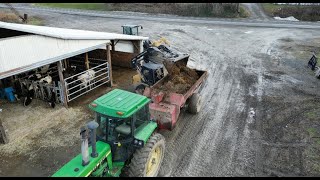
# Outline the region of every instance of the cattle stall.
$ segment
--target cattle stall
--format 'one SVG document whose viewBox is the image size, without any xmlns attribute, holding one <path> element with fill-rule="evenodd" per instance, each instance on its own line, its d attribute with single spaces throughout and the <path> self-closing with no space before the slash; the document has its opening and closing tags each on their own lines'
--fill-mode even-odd
<svg viewBox="0 0 320 180">
<path fill-rule="evenodd" d="M 34 90 L 33 98 L 39 99 L 44 101 L 48 101 L 53 100 L 54 103 L 59 104 L 63 104 L 62 87 L 60 81 L 58 81 L 59 77 L 58 76 L 58 72 L 56 63 L 51 63 L 53 64 L 46 65 L 36 69 L 23 73 L 13 76 L 14 86 L 16 93 L 19 93 L 24 95 L 28 94 L 28 93 L 31 89 Z M 32 77 L 36 77 L 38 76 L 36 75 L 41 76 L 35 79 L 31 78 Z M 49 76 L 49 83 L 47 77 L 48 79 Z"/>
<path fill-rule="evenodd" d="M 23 73 L 14 76 L 15 81 L 17 81 L 22 92 L 22 94 L 27 94 L 32 89 L 34 93 L 34 98 L 40 99 L 46 101 L 54 99 L 54 102 L 58 104 L 64 104 L 74 100 L 87 93 L 105 84 L 110 83 L 109 63 L 107 60 L 107 55 L 106 50 L 95 50 L 91 52 L 81 54 L 65 59 L 61 61 L 61 76 L 63 77 L 59 77 L 59 62 L 48 65 Z M 46 82 L 41 79 L 50 76 L 51 83 Z M 100 56 L 105 52 L 106 56 Z M 36 79 L 32 79 L 29 77 L 35 77 Z M 45 67 L 45 72 L 42 72 Z M 36 77 L 41 76 L 40 78 L 36 78 Z"/>
</svg>

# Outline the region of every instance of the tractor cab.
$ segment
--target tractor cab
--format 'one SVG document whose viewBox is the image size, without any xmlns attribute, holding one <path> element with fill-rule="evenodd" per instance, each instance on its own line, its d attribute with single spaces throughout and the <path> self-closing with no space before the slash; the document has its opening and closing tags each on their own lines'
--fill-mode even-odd
<svg viewBox="0 0 320 180">
<path fill-rule="evenodd" d="M 138 37 L 139 33 L 138 30 L 140 26 L 142 30 L 144 28 L 140 25 L 124 25 L 122 26 L 123 30 L 123 34 L 132 35 L 137 35 Z"/>
<path fill-rule="evenodd" d="M 143 137 L 139 137 L 139 132 L 143 129 L 150 125 L 156 127 L 156 123 L 150 120 L 149 107 L 148 105 L 150 101 L 147 97 L 136 94 L 118 89 L 115 89 L 109 93 L 97 99 L 88 106 L 96 112 L 96 121 L 99 125 L 97 129 L 97 140 L 107 143 L 111 146 L 113 157 L 113 161 L 125 161 L 136 148 L 140 148 L 144 146 L 146 139 Z"/>
</svg>

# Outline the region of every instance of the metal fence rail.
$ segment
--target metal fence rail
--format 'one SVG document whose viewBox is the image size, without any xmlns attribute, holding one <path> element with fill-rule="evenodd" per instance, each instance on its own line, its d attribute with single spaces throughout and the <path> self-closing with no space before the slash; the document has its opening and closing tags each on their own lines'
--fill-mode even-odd
<svg viewBox="0 0 320 180">
<path fill-rule="evenodd" d="M 66 88 L 67 93 L 66 91 L 67 102 L 69 102 L 87 93 L 100 86 L 109 82 L 110 81 L 109 70 L 109 63 L 104 60 L 105 63 L 103 63 L 80 73 L 74 75 L 63 80 Z M 93 78 L 84 80 L 83 79 L 79 79 L 79 76 L 89 72 L 89 70 L 93 70 L 95 73 Z"/>
</svg>

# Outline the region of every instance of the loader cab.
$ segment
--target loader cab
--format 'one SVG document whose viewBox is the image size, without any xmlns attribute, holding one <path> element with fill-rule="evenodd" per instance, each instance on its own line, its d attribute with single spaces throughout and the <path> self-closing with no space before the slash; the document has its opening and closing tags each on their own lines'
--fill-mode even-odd
<svg viewBox="0 0 320 180">
<path fill-rule="evenodd" d="M 138 36 L 139 34 L 139 28 L 140 26 L 142 30 L 144 28 L 140 25 L 124 25 L 122 26 L 123 30 L 123 34 L 131 35 L 135 35 Z"/>
<path fill-rule="evenodd" d="M 99 126 L 97 129 L 97 141 L 102 141 L 108 143 L 111 147 L 113 157 L 113 161 L 118 162 L 122 162 L 126 161 L 135 150 L 144 146 L 145 141 L 137 136 L 140 132 L 140 131 L 144 131 L 143 127 L 147 126 L 151 121 L 150 120 L 149 105 L 150 99 L 144 96 L 137 94 L 118 89 L 114 89 L 114 90 L 104 95 L 97 99 L 89 105 L 89 108 L 95 111 L 96 115 L 95 119 Z"/>
<path fill-rule="evenodd" d="M 141 67 L 141 72 L 140 72 L 143 76 L 142 82 L 150 86 L 154 85 L 157 82 L 164 77 L 164 68 L 163 64 L 158 64 L 151 62 L 147 62 L 149 63 L 144 63 Z"/>
</svg>

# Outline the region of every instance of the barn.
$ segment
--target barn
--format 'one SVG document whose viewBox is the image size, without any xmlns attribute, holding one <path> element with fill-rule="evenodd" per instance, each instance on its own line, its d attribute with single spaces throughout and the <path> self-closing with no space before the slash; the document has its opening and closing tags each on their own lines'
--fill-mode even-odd
<svg viewBox="0 0 320 180">
<path fill-rule="evenodd" d="M 126 35 L 113 33 L 100 32 L 61 28 L 10 23 L 0 22 L 0 88 L 5 89 L 6 87 L 19 86 L 19 92 L 24 92 L 21 94 L 27 94 L 32 90 L 34 97 L 43 100 L 62 104 L 68 108 L 68 103 L 101 86 L 113 86 L 113 73 L 121 73 L 121 67 L 129 68 L 131 59 L 136 55 L 143 51 L 143 40 L 149 39 L 147 37 Z M 112 72 L 112 65 L 119 67 L 117 72 Z"/>
</svg>

